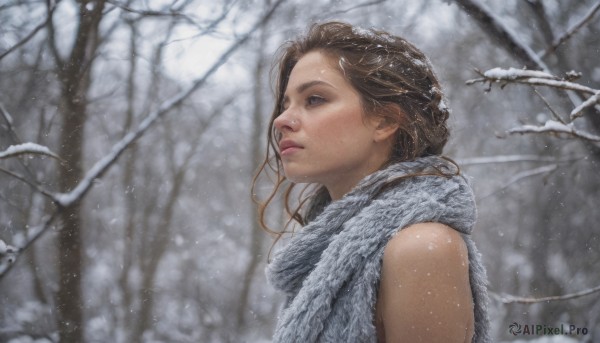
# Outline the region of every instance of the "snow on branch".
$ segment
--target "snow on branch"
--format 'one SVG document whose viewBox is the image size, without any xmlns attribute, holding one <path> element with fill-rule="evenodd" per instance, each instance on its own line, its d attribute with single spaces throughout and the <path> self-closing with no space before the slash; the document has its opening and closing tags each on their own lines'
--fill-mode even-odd
<svg viewBox="0 0 600 343">
<path fill-rule="evenodd" d="M 571 90 L 593 95 L 599 92 L 599 91 L 583 85 L 570 81 L 565 78 L 560 78 L 545 72 L 523 69 L 510 68 L 506 69 L 498 68 L 494 68 L 487 71 L 483 72 L 477 70 L 475 71 L 483 77 L 466 81 L 467 86 L 476 83 L 483 83 L 487 82 L 492 83 L 499 82 L 524 84 L 534 86 L 545 86 L 567 90 Z M 568 73 L 567 77 L 571 79 L 575 73 Z"/>
<path fill-rule="evenodd" d="M 8 263 L 12 263 L 14 261 L 12 260 L 14 253 L 15 255 L 17 249 L 14 247 L 5 243 L 4 241 L 0 239 L 0 261 L 2 261 L 7 258 L 8 262 Z"/>
<path fill-rule="evenodd" d="M 6 243 L 0 239 L 0 275 L 5 271 L 7 271 L 12 266 L 16 259 L 17 252 L 17 248 Z"/>
<path fill-rule="evenodd" d="M 445 0 L 455 2 L 475 21 L 490 38 L 494 40 L 510 54 L 523 62 L 528 69 L 538 69 L 548 72 L 549 69 L 542 59 L 577 32 L 582 27 L 592 20 L 594 16 L 600 9 L 600 3 L 598 3 L 591 8 L 584 17 L 580 20 L 556 41 L 552 45 L 547 53 L 537 54 L 530 47 L 519 40 L 517 35 L 498 17 L 489 9 L 483 4 L 476 0 Z M 574 106 L 578 106 L 583 101 L 580 92 L 594 95 L 595 91 L 581 85 L 565 83 L 558 80 L 551 80 L 543 78 L 528 78 L 523 83 L 527 83 L 533 86 L 538 85 L 548 86 L 567 90 L 567 94 Z M 597 112 L 600 112 L 600 106 L 595 106 Z M 569 88 L 573 85 L 574 89 Z M 474 81 L 482 81 L 482 79 Z"/>
<path fill-rule="evenodd" d="M 570 116 L 572 120 L 581 116 L 584 110 L 585 109 L 600 103 L 600 91 L 598 91 L 592 96 L 584 101 L 574 109 L 571 111 Z"/>
<path fill-rule="evenodd" d="M 557 301 L 564 301 L 573 299 L 578 298 L 600 292 L 600 284 L 599 286 L 573 293 L 556 296 L 552 296 L 536 298 L 530 297 L 521 297 L 510 295 L 501 295 L 490 292 L 495 298 L 504 304 L 510 304 L 514 303 L 529 304 L 544 302 Z"/>
<path fill-rule="evenodd" d="M 250 38 L 252 34 L 270 20 L 275 11 L 284 0 L 277 0 L 269 9 L 245 34 L 239 37 L 201 77 L 192 82 L 191 86 L 161 104 L 158 109 L 148 114 L 135 130 L 130 132 L 114 145 L 109 153 L 94 164 L 87 172 L 84 177 L 73 190 L 67 193 L 58 193 L 48 194 L 58 206 L 52 214 L 39 229 L 29 236 L 25 243 L 15 249 L 15 258 L 29 247 L 46 232 L 61 211 L 81 200 L 91 188 L 94 181 L 102 176 L 116 162 L 123 152 L 141 137 L 160 118 L 181 104 L 198 89 L 228 60 L 230 56 Z M 0 261 L 0 280 L 6 275 L 14 263 L 6 265 L 3 261 Z"/>
<path fill-rule="evenodd" d="M 541 71 L 522 69 L 508 68 L 510 69 L 494 68 L 483 73 L 484 77 L 489 80 L 515 80 L 529 78 L 536 78 L 556 80 L 558 79 L 557 77 L 548 73 Z"/>
<path fill-rule="evenodd" d="M 42 225 L 38 227 L 31 228 L 27 236 L 25 243 L 20 246 L 11 246 L 0 239 L 0 280 L 11 270 L 19 254 L 26 250 L 28 248 L 44 234 L 51 226 L 58 215 L 60 209 L 59 209 L 46 219 Z"/>
<path fill-rule="evenodd" d="M 33 154 L 44 155 L 59 159 L 61 158 L 51 151 L 48 147 L 29 142 L 21 144 L 9 146 L 6 150 L 0 152 L 0 159 L 4 159 L 21 155 L 28 154 Z"/>
<path fill-rule="evenodd" d="M 211 75 L 215 73 L 229 58 L 235 51 L 247 41 L 254 32 L 268 21 L 277 8 L 284 0 L 278 0 L 268 11 L 248 32 L 235 41 L 207 71 L 200 77 L 194 81 L 191 86 L 173 97 L 163 102 L 158 109 L 148 115 L 139 125 L 135 131 L 129 133 L 113 146 L 110 152 L 94 164 L 88 171 L 84 177 L 73 190 L 67 193 L 59 193 L 54 196 L 60 206 L 67 207 L 79 201 L 87 192 L 92 187 L 94 180 L 99 178 L 112 166 L 125 150 L 141 137 L 158 119 L 171 110 L 179 105 L 205 83 Z"/>
<path fill-rule="evenodd" d="M 508 130 L 507 133 L 512 134 L 539 133 L 549 133 L 557 135 L 561 135 L 562 134 L 594 142 L 600 142 L 600 136 L 595 135 L 582 131 L 578 130 L 574 128 L 572 123 L 568 124 L 564 124 L 553 120 L 549 120 L 542 126 L 528 125 L 524 125 L 519 127 L 513 128 Z"/>
<path fill-rule="evenodd" d="M 540 71 L 511 68 L 506 69 L 498 68 L 494 68 L 483 72 L 476 70 L 476 72 L 483 77 L 466 81 L 467 86 L 477 83 L 488 83 L 489 87 L 485 90 L 490 91 L 493 83 L 501 83 L 501 89 L 510 83 L 522 84 L 532 86 L 542 86 L 576 92 L 584 98 L 568 115 L 569 119 L 568 121 L 563 120 L 553 109 L 547 101 L 542 97 L 542 99 L 553 115 L 556 120 L 548 120 L 543 126 L 525 125 L 508 130 L 508 134 L 545 133 L 559 136 L 567 136 L 593 142 L 600 142 L 600 136 L 586 131 L 575 129 L 573 121 L 583 115 L 585 109 L 593 107 L 600 113 L 600 90 L 594 89 L 572 81 L 582 75 L 573 71 L 566 73 L 565 77 L 561 78 L 544 71 Z"/>
</svg>

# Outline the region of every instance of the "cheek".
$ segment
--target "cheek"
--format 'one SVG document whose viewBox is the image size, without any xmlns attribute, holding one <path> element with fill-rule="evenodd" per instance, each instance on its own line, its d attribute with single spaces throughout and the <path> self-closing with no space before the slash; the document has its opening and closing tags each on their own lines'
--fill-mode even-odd
<svg viewBox="0 0 600 343">
<path fill-rule="evenodd" d="M 329 108 L 327 112 L 320 115 L 318 120 L 310 122 L 310 134 L 316 143 L 317 142 L 324 151 L 332 152 L 347 153 L 343 150 L 359 148 L 357 145 L 363 145 L 369 130 L 365 125 L 361 107 L 357 103 L 352 103 L 354 99 L 339 103 L 344 103 L 334 108 Z"/>
<path fill-rule="evenodd" d="M 331 125 L 329 130 L 330 134 L 334 140 L 341 144 L 355 145 L 360 142 L 364 142 L 370 135 L 370 131 L 364 124 L 360 115 L 353 114 L 346 116 L 342 119 Z"/>
<path fill-rule="evenodd" d="M 314 132 L 319 142 L 322 146 L 323 150 L 336 150 L 352 141 L 352 138 L 349 132 L 348 128 L 345 123 L 338 121 L 333 121 L 324 123 L 315 128 Z"/>
</svg>

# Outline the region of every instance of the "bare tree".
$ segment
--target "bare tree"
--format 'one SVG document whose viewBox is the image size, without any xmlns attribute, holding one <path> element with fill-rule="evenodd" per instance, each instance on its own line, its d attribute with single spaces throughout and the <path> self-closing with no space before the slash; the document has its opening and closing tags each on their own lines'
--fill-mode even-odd
<svg viewBox="0 0 600 343">
<path fill-rule="evenodd" d="M 48 197 L 55 204 L 55 210 L 42 226 L 27 236 L 24 243 L 4 250 L 10 254 L 9 259 L 2 266 L 1 276 L 6 275 L 18 255 L 27 250 L 45 233 L 51 228 L 55 220 L 60 222 L 58 233 L 59 272 L 60 278 L 56 299 L 60 340 L 69 341 L 84 341 L 84 317 L 81 285 L 86 257 L 83 248 L 82 202 L 96 181 L 112 166 L 128 147 L 145 134 L 150 127 L 165 114 L 178 107 L 193 93 L 202 86 L 215 71 L 262 25 L 271 17 L 281 1 L 274 2 L 247 32 L 237 38 L 215 63 L 190 86 L 164 102 L 114 145 L 110 152 L 84 174 L 85 125 L 89 115 L 90 97 L 89 91 L 92 83 L 92 71 L 97 60 L 99 48 L 112 31 L 101 32 L 101 21 L 107 13 L 105 1 L 85 1 L 78 5 L 78 23 L 73 45 L 65 55 L 52 15 L 54 7 L 47 7 L 49 20 L 45 21 L 49 47 L 53 54 L 57 77 L 61 87 L 59 112 L 62 116 L 58 154 L 62 162 L 59 171 L 59 190 L 55 192 L 46 190 L 35 182 L 11 172 L 12 177 L 27 182 L 38 191 Z M 153 245 L 148 247 L 152 253 L 143 258 L 144 276 L 140 317 L 133 335 L 134 339 L 141 339 L 141 334 L 152 325 L 150 319 L 153 309 L 153 298 L 151 294 L 157 266 L 168 244 L 169 239 L 153 240 Z M 173 164 L 173 186 L 166 201 L 155 231 L 168 236 L 174 212 L 173 206 L 180 192 L 188 165 L 196 151 L 194 147 L 187 155 L 181 165 Z M 164 14 L 156 12 L 140 12 L 146 16 L 159 16 Z M 125 117 L 131 119 L 132 107 Z M 129 91 L 135 87 L 130 79 Z M 197 148 L 199 135 L 193 145 Z M 16 51 L 16 47 L 4 55 Z M 9 148 L 4 154 L 12 154 Z M 218 110 L 210 119 L 218 115 Z M 32 152 L 32 148 L 28 146 L 28 152 Z M 115 3 L 119 9 L 124 7 Z M 131 12 L 130 7 L 124 9 Z"/>
<path fill-rule="evenodd" d="M 87 116 L 88 96 L 91 80 L 91 73 L 98 48 L 102 39 L 99 28 L 103 17 L 105 0 L 81 2 L 78 9 L 78 26 L 73 45 L 66 58 L 62 57 L 57 46 L 53 19 L 48 20 L 49 43 L 55 59 L 57 77 L 61 83 L 61 106 L 59 111 L 62 117 L 59 155 L 66 161 L 60 168 L 59 185 L 60 191 L 65 193 L 74 189 L 83 176 L 83 154 L 85 125 Z M 60 340 L 70 342 L 84 341 L 84 329 L 82 305 L 81 279 L 83 272 L 82 229 L 81 202 L 75 202 L 61 209 L 59 220 L 63 223 L 58 236 L 59 262 L 59 286 L 56 299 Z"/>
<path fill-rule="evenodd" d="M 486 7 L 475 0 L 456 0 L 462 9 L 471 16 L 490 38 L 494 40 L 528 68 L 540 70 L 540 72 L 511 69 L 506 70 L 494 69 L 481 74 L 483 78 L 469 81 L 468 84 L 486 81 L 503 83 L 502 87 L 510 83 L 520 83 L 532 86 L 544 86 L 567 91 L 575 106 L 565 120 L 544 100 L 556 121 L 548 121 L 544 127 L 535 127 L 529 126 L 509 130 L 509 133 L 562 133 L 591 142 L 598 142 L 599 137 L 593 133 L 579 131 L 572 126 L 572 121 L 583 116 L 586 111 L 588 120 L 594 131 L 600 131 L 600 122 L 596 119 L 600 110 L 598 103 L 598 90 L 571 81 L 581 77 L 581 73 L 573 72 L 573 66 L 569 66 L 563 52 L 556 50 L 576 34 L 580 29 L 591 22 L 600 8 L 600 3 L 593 4 L 584 16 L 578 19 L 576 23 L 559 36 L 555 37 L 553 25 L 549 20 L 543 1 L 522 1 L 523 5 L 528 7 L 533 13 L 535 19 L 541 28 L 545 43 L 549 45 L 539 54 L 535 52 L 533 48 L 523 43 L 512 30 L 508 28 L 505 24 Z M 552 69 L 562 70 L 566 75 L 562 78 L 549 74 L 551 70 L 546 60 L 555 55 L 558 62 Z M 595 152 L 598 147 L 589 145 Z"/>
<path fill-rule="evenodd" d="M 592 175 L 599 151 L 600 131 L 597 81 L 591 74 L 597 63 L 588 57 L 592 50 L 586 48 L 590 41 L 595 41 L 593 32 L 598 29 L 598 3 L 594 1 L 579 2 L 575 8 L 564 4 L 554 7 L 543 1 L 525 0 L 515 3 L 513 8 L 489 7 L 477 0 L 455 0 L 461 10 L 469 16 L 491 42 L 505 52 L 513 68 L 494 68 L 477 72 L 481 78 L 468 81 L 468 84 L 483 83 L 487 85 L 486 92 L 498 85 L 505 93 L 520 86 L 531 99 L 524 100 L 515 92 L 511 92 L 511 97 L 496 101 L 513 102 L 513 111 L 493 113 L 515 122 L 525 112 L 532 113 L 517 126 L 506 130 L 500 137 L 505 139 L 509 135 L 536 134 L 527 142 L 538 146 L 539 158 L 548 159 L 541 166 L 525 170 L 508 177 L 508 181 L 480 199 L 489 202 L 492 195 L 503 198 L 489 205 L 513 207 L 505 212 L 516 218 L 510 222 L 517 225 L 503 241 L 506 252 L 499 254 L 503 261 L 509 261 L 514 265 L 493 267 L 494 273 L 512 280 L 492 287 L 495 298 L 504 309 L 504 323 L 525 317 L 530 321 L 556 323 L 562 319 L 594 326 L 584 312 L 593 311 L 594 305 L 579 298 L 593 299 L 600 275 L 594 270 L 585 267 L 589 262 L 599 260 L 597 251 L 585 242 L 598 240 L 597 233 L 590 229 L 587 220 L 578 221 L 588 198 L 597 192 L 598 184 Z M 526 179 L 536 186 L 534 194 L 526 195 L 514 189 L 506 191 L 511 184 L 523 184 Z M 573 287 L 570 281 L 576 270 L 586 270 L 579 287 Z M 575 311 L 559 300 L 569 300 Z M 506 295 L 506 291 L 529 296 Z M 490 61 L 482 59 L 479 63 L 489 65 Z M 494 161 L 505 163 L 501 155 Z M 523 198 L 530 199 L 525 208 Z M 583 185 L 579 190 L 572 184 Z M 580 145 L 568 143 L 573 140 Z"/>
</svg>

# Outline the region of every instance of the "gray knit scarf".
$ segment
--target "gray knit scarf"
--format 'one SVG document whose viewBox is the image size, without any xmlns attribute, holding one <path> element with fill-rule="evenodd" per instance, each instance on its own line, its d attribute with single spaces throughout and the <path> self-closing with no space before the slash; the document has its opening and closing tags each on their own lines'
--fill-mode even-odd
<svg viewBox="0 0 600 343">
<path fill-rule="evenodd" d="M 448 174 L 455 174 L 456 166 L 435 155 L 408 162 L 397 163 L 366 177 L 350 192 L 341 199 L 324 205 L 319 214 L 299 232 L 294 235 L 286 246 L 274 254 L 274 258 L 267 268 L 267 277 L 273 286 L 287 294 L 288 298 L 285 306 L 280 314 L 273 339 L 273 343 L 345 342 L 376 342 L 376 330 L 374 324 L 374 310 L 377 296 L 383 252 L 387 242 L 399 230 L 412 224 L 423 222 L 437 222 L 445 224 L 460 232 L 468 249 L 470 266 L 469 271 L 474 304 L 475 326 L 474 343 L 489 342 L 489 326 L 487 314 L 487 277 L 480 256 L 470 235 L 474 225 L 476 214 L 473 192 L 464 176 L 408 176 L 417 173 L 426 173 L 441 170 Z M 386 187 L 394 180 L 401 180 L 390 187 Z"/>
</svg>

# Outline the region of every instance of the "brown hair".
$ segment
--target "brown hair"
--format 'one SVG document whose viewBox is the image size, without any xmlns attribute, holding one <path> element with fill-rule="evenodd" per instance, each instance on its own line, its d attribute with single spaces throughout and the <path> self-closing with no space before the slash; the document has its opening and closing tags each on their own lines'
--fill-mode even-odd
<svg viewBox="0 0 600 343">
<path fill-rule="evenodd" d="M 265 211 L 282 185 L 286 184 L 284 195 L 284 203 L 286 211 L 290 216 L 290 221 L 294 220 L 303 225 L 314 218 L 330 200 L 327 190 L 322 186 L 317 188 L 307 196 L 303 196 L 302 190 L 299 205 L 292 211 L 288 200 L 295 184 L 287 181 L 283 174 L 281 160 L 277 150 L 278 136 L 274 130 L 273 122 L 282 112 L 283 98 L 291 72 L 297 62 L 306 54 L 312 51 L 319 51 L 338 60 L 338 67 L 350 83 L 360 94 L 364 114 L 384 117 L 388 123 L 396 124 L 399 128 L 396 133 L 391 155 L 387 164 L 412 160 L 418 157 L 441 154 L 449 136 L 449 132 L 446 123 L 449 112 L 444 102 L 440 84 L 427 57 L 418 49 L 403 38 L 379 30 L 358 28 L 338 21 L 312 25 L 306 35 L 282 45 L 276 66 L 275 104 L 269 124 L 267 135 L 267 151 L 265 159 L 254 179 L 252 190 L 254 197 L 258 177 L 264 173 L 273 172 L 276 176 L 272 193 L 262 202 L 258 201 L 260 223 L 265 230 L 278 236 L 286 231 L 277 232 L 269 229 L 265 222 Z M 310 201 L 307 210 L 301 215 L 301 210 L 308 199 Z"/>
</svg>

